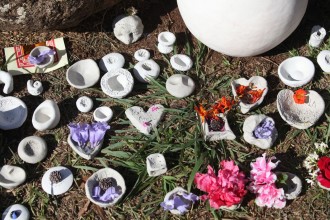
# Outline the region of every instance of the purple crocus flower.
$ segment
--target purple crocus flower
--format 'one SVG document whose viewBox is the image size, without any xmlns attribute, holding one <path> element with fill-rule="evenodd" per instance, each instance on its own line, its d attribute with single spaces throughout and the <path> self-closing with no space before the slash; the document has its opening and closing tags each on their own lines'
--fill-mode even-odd
<svg viewBox="0 0 330 220">
<path fill-rule="evenodd" d="M 89 140 L 92 148 L 98 145 L 102 141 L 107 130 L 111 128 L 110 127 L 107 123 L 103 122 L 97 122 L 92 124 L 89 129 Z"/>
<path fill-rule="evenodd" d="M 43 51 L 39 54 L 39 55 L 35 57 L 30 54 L 28 57 L 29 62 L 32 64 L 41 64 L 48 55 L 55 55 L 55 51 L 51 49 Z"/>
<path fill-rule="evenodd" d="M 90 125 L 86 124 L 78 124 L 70 123 L 68 127 L 69 127 L 70 131 L 70 133 L 72 140 L 78 143 L 78 146 L 82 147 L 86 145 L 89 139 L 89 129 Z"/>
<path fill-rule="evenodd" d="M 119 190 L 117 191 L 115 187 L 109 187 L 102 195 L 102 191 L 100 187 L 99 186 L 95 186 L 93 189 L 93 192 L 92 197 L 97 200 L 103 202 L 107 203 L 108 202 L 112 202 L 112 201 L 120 196 L 120 194 Z"/>
<path fill-rule="evenodd" d="M 188 211 L 189 208 L 192 202 L 193 203 L 195 202 L 200 198 L 192 193 L 189 193 L 181 192 L 181 195 L 177 194 L 175 194 L 166 199 L 160 204 L 164 209 L 165 210 L 178 210 L 180 214 L 183 214 Z"/>
<path fill-rule="evenodd" d="M 275 128 L 275 125 L 273 121 L 267 118 L 261 122 L 255 129 L 253 132 L 254 136 L 258 139 L 266 139 L 271 137 Z"/>
</svg>

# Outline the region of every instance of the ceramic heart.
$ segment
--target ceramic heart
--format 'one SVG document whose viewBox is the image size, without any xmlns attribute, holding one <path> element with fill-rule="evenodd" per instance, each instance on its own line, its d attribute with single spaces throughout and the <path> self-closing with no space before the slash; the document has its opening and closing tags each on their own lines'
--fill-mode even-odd
<svg viewBox="0 0 330 220">
<path fill-rule="evenodd" d="M 323 114 L 325 109 L 325 104 L 323 98 L 316 92 L 312 90 L 308 90 L 308 97 L 306 103 L 300 104 L 295 103 L 293 96 L 294 92 L 290 90 L 286 89 L 280 91 L 277 96 L 277 108 L 283 120 L 292 126 L 301 129 L 305 129 L 314 125 Z"/>
<path fill-rule="evenodd" d="M 252 83 L 255 88 L 253 89 L 264 89 L 264 90 L 260 98 L 255 102 L 251 104 L 245 102 L 241 100 L 240 103 L 241 111 L 243 114 L 247 113 L 250 109 L 254 108 L 261 104 L 264 98 L 268 91 L 268 87 L 267 82 L 263 77 L 257 76 L 253 76 L 248 80 L 244 78 L 240 78 L 235 80 L 231 82 L 232 90 L 234 97 L 237 97 L 236 87 L 240 86 L 238 85 L 248 86 Z"/>
<path fill-rule="evenodd" d="M 150 131 L 157 126 L 162 117 L 164 112 L 164 108 L 162 105 L 158 104 L 150 107 L 146 113 L 141 107 L 135 106 L 128 108 L 125 112 L 125 113 L 127 117 L 136 128 L 141 132 L 147 135 L 150 134 Z"/>
</svg>

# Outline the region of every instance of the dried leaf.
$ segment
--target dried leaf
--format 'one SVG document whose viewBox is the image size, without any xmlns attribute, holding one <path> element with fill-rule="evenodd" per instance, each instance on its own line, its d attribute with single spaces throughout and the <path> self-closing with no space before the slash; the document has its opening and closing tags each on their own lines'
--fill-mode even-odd
<svg viewBox="0 0 330 220">
<path fill-rule="evenodd" d="M 104 210 L 100 207 L 96 205 L 93 206 L 94 209 L 93 209 L 101 219 L 102 220 L 108 220 L 108 217 L 107 219 L 106 214 Z"/>
<path fill-rule="evenodd" d="M 83 208 L 79 210 L 78 217 L 79 218 L 81 218 L 87 211 L 90 204 L 90 200 L 88 200 L 85 204 Z"/>
</svg>

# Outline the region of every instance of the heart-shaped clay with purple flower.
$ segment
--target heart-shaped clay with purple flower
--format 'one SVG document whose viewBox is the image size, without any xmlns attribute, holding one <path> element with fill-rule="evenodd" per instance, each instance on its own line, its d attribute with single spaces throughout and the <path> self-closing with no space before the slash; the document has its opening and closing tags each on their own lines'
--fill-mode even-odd
<svg viewBox="0 0 330 220">
<path fill-rule="evenodd" d="M 125 113 L 127 117 L 136 128 L 142 133 L 149 135 L 152 129 L 153 128 L 157 127 L 157 126 L 163 115 L 164 111 L 164 106 L 160 105 L 161 104 L 157 104 L 150 107 L 146 113 L 141 107 L 135 106 L 128 108 L 125 112 Z"/>
</svg>

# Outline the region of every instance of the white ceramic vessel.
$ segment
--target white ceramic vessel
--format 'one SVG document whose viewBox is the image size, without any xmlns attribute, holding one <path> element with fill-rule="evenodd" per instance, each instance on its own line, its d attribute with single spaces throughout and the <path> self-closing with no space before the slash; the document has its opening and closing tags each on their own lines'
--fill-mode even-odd
<svg viewBox="0 0 330 220">
<path fill-rule="evenodd" d="M 1 186 L 7 189 L 13 189 L 20 185 L 21 184 L 26 180 L 26 172 L 22 168 L 15 166 L 9 165 L 5 165 L 0 168 L 0 186 Z"/>
<path fill-rule="evenodd" d="M 54 54 L 48 54 L 44 55 L 44 59 L 40 64 L 36 64 L 34 65 L 40 68 L 45 68 L 51 65 L 54 61 Z M 42 53 L 46 51 L 52 50 L 50 49 L 52 48 L 45 46 L 38 46 L 34 48 L 33 48 L 30 53 L 29 56 L 37 57 Z"/>
<path fill-rule="evenodd" d="M 209 47 L 214 50 L 232 56 L 237 56 L 242 57 L 251 56 L 263 53 L 273 48 L 278 45 L 283 41 L 296 29 L 304 15 L 308 4 L 308 0 L 248 0 L 237 0 L 233 1 L 223 0 L 209 0 L 206 2 L 202 0 L 177 0 L 179 10 L 186 25 L 191 32 L 196 38 Z"/>
<path fill-rule="evenodd" d="M 228 123 L 228 121 L 226 117 L 221 113 L 217 116 L 220 117 L 224 122 L 224 130 L 222 131 L 211 131 L 207 122 L 206 121 L 202 122 L 201 123 L 205 141 L 215 141 L 225 139 L 229 140 L 233 140 L 237 137 L 235 135 L 232 131 Z"/>
<path fill-rule="evenodd" d="M 306 58 L 301 56 L 295 56 L 297 57 L 292 57 L 285 60 L 279 65 L 278 69 L 278 73 L 279 77 L 283 83 L 291 87 L 299 87 L 304 85 L 311 81 L 313 77 L 315 72 L 315 68 L 313 62 Z"/>
<path fill-rule="evenodd" d="M 146 113 L 141 107 L 135 106 L 128 108 L 125 112 L 126 115 L 134 127 L 135 127 L 142 133 L 149 135 L 152 129 L 157 127 L 164 113 L 164 108 L 161 104 L 157 104 L 150 107 Z"/>
<path fill-rule="evenodd" d="M 0 129 L 5 130 L 9 130 L 14 129 L 20 127 L 25 121 L 27 117 L 27 107 L 23 101 L 18 98 L 12 96 L 8 96 L 6 97 L 2 97 L 0 100 Z"/>
<path fill-rule="evenodd" d="M 141 61 L 142 61 L 150 59 L 150 52 L 148 50 L 144 49 L 140 49 L 138 50 L 134 53 L 134 57 L 136 60 L 140 62 Z"/>
<path fill-rule="evenodd" d="M 148 60 L 141 61 L 136 64 L 133 69 L 133 73 L 136 79 L 141 82 L 144 83 L 148 83 L 150 78 L 156 79 L 159 75 L 160 71 L 160 67 L 154 60 L 150 59 Z"/>
<path fill-rule="evenodd" d="M 166 46 L 173 46 L 176 41 L 176 37 L 172 32 L 167 31 L 159 33 L 158 38 L 158 42 L 163 45 Z"/>
<path fill-rule="evenodd" d="M 260 105 L 264 99 L 264 98 L 268 91 L 268 86 L 267 82 L 263 77 L 259 76 L 253 76 L 248 80 L 244 78 L 240 78 L 233 81 L 231 83 L 232 90 L 234 97 L 237 97 L 236 87 L 240 85 L 247 86 L 248 86 L 251 84 L 253 84 L 254 88 L 252 89 L 264 89 L 264 90 L 261 97 L 256 102 L 251 104 L 247 103 L 246 103 L 242 100 L 241 99 L 239 103 L 241 110 L 241 112 L 244 114 L 248 112 L 252 109 Z"/>
<path fill-rule="evenodd" d="M 317 57 L 317 61 L 320 67 L 324 72 L 329 73 L 330 73 L 330 50 L 324 50 L 320 52 Z"/>
<path fill-rule="evenodd" d="M 3 212 L 2 216 L 2 220 L 14 220 L 12 219 L 19 220 L 29 220 L 30 218 L 30 213 L 28 209 L 24 206 L 20 204 L 15 204 L 10 206 Z"/>
<path fill-rule="evenodd" d="M 55 127 L 56 127 L 60 120 L 60 111 L 57 104 L 52 100 L 46 100 L 40 104 L 35 110 L 32 117 L 32 123 L 34 128 L 40 131 L 51 129 Z"/>
<path fill-rule="evenodd" d="M 150 155 L 146 158 L 147 170 L 149 176 L 158 176 L 163 174 L 166 173 L 167 169 L 166 161 L 163 155 L 159 153 L 155 153 Z"/>
<path fill-rule="evenodd" d="M 179 196 L 184 194 L 182 193 L 187 193 L 188 195 L 188 192 L 184 189 L 181 187 L 177 187 L 175 188 L 171 191 L 166 194 L 164 198 L 164 201 L 166 201 L 170 199 L 173 199 L 174 196 L 179 195 Z M 180 200 L 185 204 L 183 205 L 187 205 L 188 207 L 187 209 L 189 210 L 189 206 L 190 208 L 192 204 L 192 201 L 185 199 Z M 180 215 L 184 213 L 179 213 L 181 212 L 177 209 L 174 209 L 170 210 L 171 213 L 175 215 Z"/>
<path fill-rule="evenodd" d="M 322 27 L 318 25 L 317 25 L 312 28 L 311 35 L 309 40 L 309 44 L 311 47 L 315 47 L 318 48 L 322 43 L 326 35 L 326 30 Z"/>
<path fill-rule="evenodd" d="M 128 15 L 130 16 L 123 15 L 119 15 L 121 16 L 116 17 L 113 23 L 113 29 L 115 37 L 122 42 L 128 45 L 135 42 L 142 36 L 143 32 L 144 26 L 141 19 L 138 16 L 134 15 Z"/>
<path fill-rule="evenodd" d="M 113 98 L 122 98 L 126 96 L 132 91 L 134 84 L 134 80 L 131 74 L 128 70 L 120 68 L 118 69 L 114 69 L 106 73 L 101 79 L 101 87 L 103 92 L 109 96 Z"/>
<path fill-rule="evenodd" d="M 98 81 L 100 77 L 100 71 L 98 66 L 94 60 L 90 59 L 84 59 L 86 60 L 81 60 L 75 63 L 67 69 L 66 74 L 66 79 L 69 84 L 74 87 L 78 89 L 82 89 L 90 87 L 96 84 Z"/>
<path fill-rule="evenodd" d="M 35 136 L 31 136 L 24 138 L 19 144 L 17 151 L 20 158 L 24 161 L 28 163 L 33 164 L 37 163 L 41 161 L 46 157 L 47 153 L 47 145 L 45 141 L 41 137 Z"/>
<path fill-rule="evenodd" d="M 167 54 L 171 53 L 174 49 L 174 46 L 167 46 L 160 43 L 158 43 L 157 46 L 158 51 L 163 54 Z"/>
<path fill-rule="evenodd" d="M 110 168 L 103 168 L 94 173 L 93 175 L 89 177 L 85 185 L 85 190 L 87 198 L 95 204 L 103 208 L 106 207 L 115 205 L 122 197 L 125 193 L 126 192 L 126 188 L 125 181 L 121 174 L 115 170 Z M 113 184 L 112 184 L 117 190 L 121 191 L 120 195 L 111 202 L 105 203 L 101 201 L 96 200 L 92 197 L 93 193 L 93 188 L 97 185 L 100 180 L 106 178 L 112 178 L 113 180 Z"/>
<path fill-rule="evenodd" d="M 28 80 L 27 83 L 27 87 L 28 93 L 34 96 L 36 96 L 40 95 L 43 91 L 43 87 L 41 82 L 39 81 Z"/>
<path fill-rule="evenodd" d="M 170 63 L 172 67 L 176 70 L 181 71 L 187 71 L 191 69 L 193 65 L 193 63 L 190 57 L 186 55 L 182 54 L 175 54 L 177 55 L 173 55 L 170 59 Z"/>
<path fill-rule="evenodd" d="M 79 97 L 76 102 L 76 106 L 79 111 L 85 113 L 91 111 L 91 110 L 93 107 L 93 101 L 90 97 L 84 96 L 80 97 Z"/>
<path fill-rule="evenodd" d="M 13 90 L 13 78 L 11 74 L 7 72 L 3 71 L 0 70 L 0 84 L 4 84 L 3 93 L 8 94 L 12 92 Z"/>
<path fill-rule="evenodd" d="M 69 135 L 67 140 L 70 147 L 80 156 L 85 159 L 90 160 L 92 159 L 98 154 L 102 147 L 103 141 L 98 145 L 94 147 L 94 150 L 89 153 L 83 152 L 85 151 L 80 150 L 78 144 L 74 141 L 72 140 L 71 135 Z"/>
<path fill-rule="evenodd" d="M 286 199 L 291 200 L 292 200 L 298 197 L 300 194 L 302 190 L 302 182 L 300 178 L 296 175 L 288 172 L 276 172 L 277 177 L 278 176 L 281 174 L 287 175 L 288 179 L 286 181 L 286 188 L 288 188 L 284 190 Z"/>
<path fill-rule="evenodd" d="M 62 166 L 55 166 L 57 167 L 53 167 L 46 171 L 42 178 L 41 185 L 43 190 L 47 193 L 51 195 L 59 195 L 64 193 L 68 191 L 70 188 L 73 182 L 73 175 L 71 171 L 67 168 Z M 51 173 L 55 171 L 59 172 L 61 177 L 60 181 L 56 183 L 52 183 L 50 179 Z"/>
<path fill-rule="evenodd" d="M 290 90 L 284 89 L 279 92 L 277 96 L 277 108 L 283 120 L 287 122 L 290 125 L 299 129 L 305 129 L 310 127 L 314 125 L 323 114 L 325 109 L 325 104 L 323 98 L 316 92 L 312 90 L 308 90 L 308 95 L 307 102 L 303 104 L 299 104 L 295 103 L 293 96 L 294 92 Z"/>
<path fill-rule="evenodd" d="M 243 133 L 244 131 L 243 137 L 245 141 L 262 149 L 267 149 L 271 147 L 277 138 L 278 134 L 276 127 L 271 134 L 272 135 L 267 138 L 256 138 L 254 134 L 255 129 L 265 120 L 269 120 L 270 121 L 275 125 L 275 123 L 273 119 L 272 118 L 265 115 L 251 115 L 245 119 L 243 126 Z"/>
<path fill-rule="evenodd" d="M 123 67 L 125 63 L 125 59 L 123 55 L 119 53 L 110 53 L 102 57 L 102 58 L 99 63 L 99 66 L 102 71 L 107 72 L 113 69 L 121 68 Z"/>
<path fill-rule="evenodd" d="M 166 88 L 169 93 L 173 96 L 177 97 L 178 98 L 184 98 L 192 94 L 195 88 L 195 84 L 193 80 L 189 76 L 181 74 L 175 74 L 173 75 L 167 79 L 166 84 Z"/>
<path fill-rule="evenodd" d="M 95 110 L 93 113 L 93 117 L 95 121 L 100 122 L 107 122 L 111 120 L 113 116 L 113 112 L 110 107 L 105 106 L 101 106 L 96 109 Z"/>
</svg>

